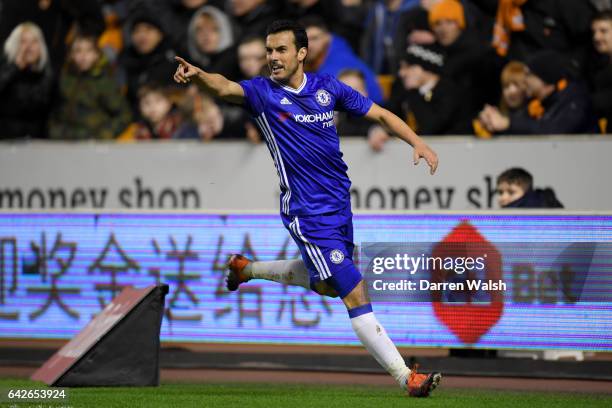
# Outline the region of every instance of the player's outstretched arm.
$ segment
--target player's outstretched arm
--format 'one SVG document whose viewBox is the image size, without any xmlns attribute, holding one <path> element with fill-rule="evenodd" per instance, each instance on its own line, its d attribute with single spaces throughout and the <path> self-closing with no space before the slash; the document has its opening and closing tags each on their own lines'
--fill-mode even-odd
<svg viewBox="0 0 612 408">
<path fill-rule="evenodd" d="M 424 158 L 430 168 L 430 173 L 434 174 L 438 166 L 438 158 L 436 153 L 402 120 L 396 115 L 374 103 L 365 116 L 367 118 L 378 123 L 393 134 L 410 144 L 414 148 L 413 157 L 415 166 L 419 163 L 420 159 Z"/>
<path fill-rule="evenodd" d="M 214 97 L 217 97 L 231 103 L 243 104 L 244 100 L 244 89 L 237 83 L 229 80 L 220 74 L 208 73 L 184 60 L 183 58 L 176 56 L 175 58 L 179 65 L 174 75 L 174 80 L 179 83 L 189 83 L 193 79 L 205 92 Z"/>
</svg>

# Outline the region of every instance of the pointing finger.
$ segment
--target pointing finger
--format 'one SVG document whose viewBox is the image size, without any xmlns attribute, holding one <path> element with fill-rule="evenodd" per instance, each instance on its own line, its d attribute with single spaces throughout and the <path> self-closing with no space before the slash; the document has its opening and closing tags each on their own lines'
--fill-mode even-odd
<svg viewBox="0 0 612 408">
<path fill-rule="evenodd" d="M 175 60 L 181 64 L 181 65 L 185 65 L 185 66 L 189 65 L 184 59 L 178 56 L 175 56 Z"/>
</svg>

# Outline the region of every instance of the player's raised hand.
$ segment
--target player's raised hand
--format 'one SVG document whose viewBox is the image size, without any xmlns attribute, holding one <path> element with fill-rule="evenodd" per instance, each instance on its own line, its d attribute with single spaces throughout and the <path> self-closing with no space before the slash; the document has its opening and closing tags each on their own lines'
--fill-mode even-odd
<svg viewBox="0 0 612 408">
<path fill-rule="evenodd" d="M 179 83 L 186 83 L 190 82 L 192 77 L 197 76 L 200 70 L 200 69 L 193 65 L 189 63 L 185 60 L 179 56 L 175 56 L 175 59 L 179 64 L 176 71 L 174 75 L 174 80 Z"/>
<path fill-rule="evenodd" d="M 430 168 L 430 174 L 434 174 L 438 166 L 438 159 L 437 155 L 430 147 L 423 143 L 415 146 L 413 154 L 414 164 L 417 165 L 419 164 L 421 158 L 424 158 Z"/>
</svg>

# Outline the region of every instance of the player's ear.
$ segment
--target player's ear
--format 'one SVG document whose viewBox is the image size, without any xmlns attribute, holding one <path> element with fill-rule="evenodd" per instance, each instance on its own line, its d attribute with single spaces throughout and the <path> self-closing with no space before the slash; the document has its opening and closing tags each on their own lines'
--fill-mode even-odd
<svg viewBox="0 0 612 408">
<path fill-rule="evenodd" d="M 299 62 L 303 62 L 305 59 L 307 55 L 307 49 L 306 47 L 302 47 L 298 52 L 298 60 Z"/>
</svg>

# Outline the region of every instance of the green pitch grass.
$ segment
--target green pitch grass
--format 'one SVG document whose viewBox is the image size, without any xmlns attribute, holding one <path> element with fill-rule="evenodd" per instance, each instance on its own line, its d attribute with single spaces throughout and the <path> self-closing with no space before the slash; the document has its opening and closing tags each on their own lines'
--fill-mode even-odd
<svg viewBox="0 0 612 408">
<path fill-rule="evenodd" d="M 56 404 L 36 402 L 0 402 L 1 407 L 29 408 L 44 407 L 86 408 L 92 407 L 119 408 L 145 407 L 149 408 L 230 407 L 244 408 L 257 407 L 273 408 L 277 407 L 290 408 L 357 408 L 418 407 L 482 408 L 523 407 L 535 408 L 544 407 L 587 407 L 591 408 L 612 406 L 612 397 L 603 395 L 495 391 L 481 390 L 437 389 L 429 399 L 410 399 L 401 393 L 399 389 L 386 387 L 331 386 L 311 385 L 267 384 L 201 384 L 167 383 L 159 387 L 145 388 L 69 388 L 69 400 Z M 40 389 L 45 387 L 33 381 L 1 379 L 0 388 L 4 394 L 9 389 Z"/>
</svg>

